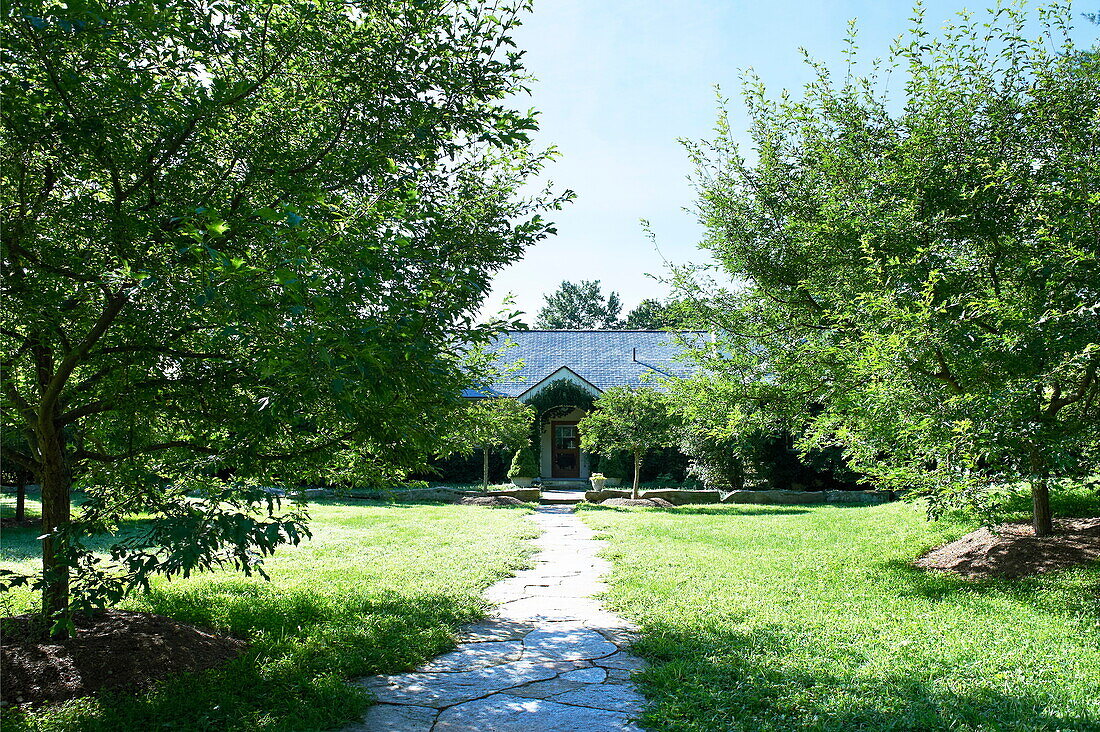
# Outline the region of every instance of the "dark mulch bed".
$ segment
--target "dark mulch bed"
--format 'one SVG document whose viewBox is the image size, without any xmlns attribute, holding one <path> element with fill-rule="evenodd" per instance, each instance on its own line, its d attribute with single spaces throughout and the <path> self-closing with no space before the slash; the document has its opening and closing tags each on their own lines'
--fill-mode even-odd
<svg viewBox="0 0 1100 732">
<path fill-rule="evenodd" d="M 460 502 L 463 505 L 488 506 L 490 507 L 501 506 L 505 506 L 522 505 L 523 502 L 514 497 L 508 496 L 477 496 L 475 497 L 463 497 Z"/>
<path fill-rule="evenodd" d="M 223 636 L 158 615 L 117 610 L 109 610 L 94 616 L 79 616 L 73 619 L 78 632 L 73 638 L 62 641 L 42 640 L 41 621 L 36 616 L 22 615 L 0 619 L 3 636 L 0 651 L 0 674 L 2 678 L 2 704 L 35 704 L 70 699 L 109 689 L 139 690 L 168 675 L 213 667 L 239 655 L 247 645 L 245 641 Z"/>
<path fill-rule="evenodd" d="M 673 508 L 673 504 L 666 500 L 661 498 L 646 498 L 642 499 L 620 498 L 610 498 L 601 502 L 599 505 L 608 506 L 658 507 L 665 508 Z"/>
<path fill-rule="evenodd" d="M 1005 577 L 1017 578 L 1064 568 L 1100 558 L 1100 517 L 1092 518 L 1055 520 L 1055 534 L 1049 537 L 1036 538 L 1030 523 L 1009 523 L 990 528 L 986 527 L 970 533 L 955 541 L 934 549 L 915 562 L 920 568 L 952 571 L 971 578 Z"/>
</svg>

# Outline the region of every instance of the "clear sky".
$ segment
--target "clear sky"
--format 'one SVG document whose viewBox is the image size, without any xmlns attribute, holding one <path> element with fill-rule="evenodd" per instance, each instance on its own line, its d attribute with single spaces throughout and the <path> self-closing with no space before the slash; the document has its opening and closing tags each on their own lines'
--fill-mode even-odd
<svg viewBox="0 0 1100 732">
<path fill-rule="evenodd" d="M 664 296 L 664 288 L 646 275 L 664 271 L 663 257 L 675 262 L 701 261 L 704 255 L 696 248 L 702 232 L 689 210 L 693 199 L 689 163 L 677 138 L 708 138 L 716 118 L 715 84 L 730 98 L 735 130 L 746 127 L 737 102 L 741 69 L 752 67 L 772 90 L 797 89 L 810 77 L 797 50 L 801 47 L 839 71 L 845 68 L 841 51 L 849 19 L 858 19 L 861 61 L 886 55 L 890 41 L 907 29 L 912 3 L 902 0 L 535 0 L 535 9 L 514 36 L 536 81 L 532 96 L 516 102 L 540 110 L 539 144 L 556 146 L 563 156 L 550 167 L 546 178 L 577 193 L 576 201 L 553 215 L 559 234 L 530 249 L 524 259 L 498 275 L 484 313 L 496 312 L 504 296 L 511 293 L 531 324 L 544 296 L 563 280 L 597 279 L 622 295 L 625 313 L 644 298 Z M 927 25 L 938 28 L 965 7 L 981 12 L 995 0 L 926 0 Z M 1079 21 L 1078 43 L 1096 36 L 1096 27 Z M 650 220 L 660 252 L 653 247 L 638 221 Z M 1100 2 L 1076 2 L 1076 13 L 1100 10 Z"/>
</svg>

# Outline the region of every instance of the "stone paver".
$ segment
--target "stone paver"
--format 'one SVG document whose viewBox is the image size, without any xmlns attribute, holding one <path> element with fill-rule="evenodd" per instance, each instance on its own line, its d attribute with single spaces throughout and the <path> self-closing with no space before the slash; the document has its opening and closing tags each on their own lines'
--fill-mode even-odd
<svg viewBox="0 0 1100 732">
<path fill-rule="evenodd" d="M 607 589 L 601 578 L 610 564 L 596 555 L 603 546 L 567 506 L 542 506 L 532 518 L 544 532 L 534 542 L 541 550 L 533 559 L 534 568 L 494 584 L 484 595 L 499 606 L 491 618 L 466 627 L 459 635 L 460 647 L 409 673 L 368 678 L 358 682 L 378 699 L 361 720 L 343 732 L 549 732 L 583 730 L 587 732 L 637 731 L 634 721 L 646 703 L 630 679 L 631 673 L 644 667 L 643 661 L 625 650 L 637 631 L 628 621 L 608 611 L 591 596 Z"/>
</svg>

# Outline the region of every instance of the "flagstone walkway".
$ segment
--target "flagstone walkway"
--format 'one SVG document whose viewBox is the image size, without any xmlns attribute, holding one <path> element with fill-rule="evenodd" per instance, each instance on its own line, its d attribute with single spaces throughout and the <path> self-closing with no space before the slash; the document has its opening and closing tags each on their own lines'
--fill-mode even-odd
<svg viewBox="0 0 1100 732">
<path fill-rule="evenodd" d="M 360 721 L 343 732 L 603 732 L 638 730 L 634 723 L 645 702 L 630 679 L 630 673 L 643 667 L 643 662 L 623 649 L 633 638 L 634 627 L 590 597 L 606 588 L 600 577 L 609 569 L 607 561 L 596 556 L 603 545 L 567 506 L 540 506 L 532 518 L 544 532 L 535 542 L 541 550 L 534 558 L 534 568 L 496 583 L 486 591 L 486 598 L 501 605 L 491 618 L 463 629 L 459 647 L 411 673 L 367 678 L 360 683 L 379 700 Z"/>
</svg>

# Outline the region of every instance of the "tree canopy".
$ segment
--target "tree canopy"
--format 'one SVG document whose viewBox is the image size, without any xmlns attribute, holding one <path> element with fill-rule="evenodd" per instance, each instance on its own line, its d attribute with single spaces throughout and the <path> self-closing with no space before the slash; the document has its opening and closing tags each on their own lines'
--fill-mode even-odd
<svg viewBox="0 0 1100 732">
<path fill-rule="evenodd" d="M 675 329 L 680 325 L 680 311 L 684 308 L 684 304 L 676 301 L 666 302 L 652 298 L 648 298 L 641 301 L 634 309 L 629 312 L 622 322 L 622 328 L 628 330 L 658 330 Z"/>
<path fill-rule="evenodd" d="M 582 449 L 607 456 L 617 451 L 630 452 L 634 458 L 633 498 L 639 498 L 639 480 L 641 465 L 646 453 L 656 448 L 676 446 L 678 421 L 667 394 L 652 388 L 632 388 L 626 385 L 606 389 L 595 402 L 592 408 L 577 425 Z"/>
<path fill-rule="evenodd" d="M 439 445 L 433 423 L 454 406 L 470 375 L 462 369 L 459 344 L 484 340 L 494 328 L 473 319 L 493 274 L 553 230 L 540 214 L 564 200 L 545 193 L 521 198 L 516 191 L 549 157 L 529 148 L 535 113 L 516 111 L 500 100 L 525 90 L 525 75 L 510 35 L 529 3 L 438 2 L 356 5 L 337 2 L 82 2 L 63 4 L 35 0 L 6 5 L 1 90 L 5 101 L 2 210 L 3 308 L 1 325 L 4 432 L 25 436 L 20 450 L 4 445 L 4 457 L 33 469 L 43 487 L 45 611 L 63 615 L 68 606 L 70 570 L 77 569 L 79 596 L 103 599 L 104 574 L 81 544 L 83 534 L 110 527 L 125 512 L 143 510 L 154 516 L 150 536 L 117 547 L 115 593 L 143 584 L 152 570 L 171 574 L 231 561 L 248 572 L 273 545 L 303 535 L 302 512 L 286 512 L 252 487 L 302 479 L 336 482 L 391 475 L 419 463 Z M 74 477 L 89 496 L 76 523 L 70 523 L 70 491 Z"/>
<path fill-rule="evenodd" d="M 745 287 L 711 294 L 699 315 L 720 328 L 725 342 L 697 356 L 732 385 L 730 402 L 744 430 L 777 421 L 803 434 L 803 446 L 842 444 L 855 467 L 883 485 L 921 489 L 937 507 L 988 495 L 988 488 L 1023 479 L 1032 482 L 1037 534 L 1051 532 L 1048 479 L 1095 469 L 1100 443 L 1100 156 L 1100 58 L 1095 49 L 1077 49 L 1070 38 L 1071 13 L 1061 4 L 1037 11 L 1043 34 L 1032 41 L 1025 32 L 1026 12 L 1002 5 L 982 19 L 963 14 L 960 21 L 933 37 L 917 9 L 910 32 L 895 44 L 886 63 L 862 78 L 851 69 L 837 82 L 823 65 L 810 61 L 815 77 L 800 96 L 769 97 L 760 79 L 748 76 L 743 96 L 751 119 L 749 151 L 742 148 L 723 111 L 716 138 L 688 146 L 698 169 L 699 213 L 707 229 L 705 244 L 725 274 Z M 900 108 L 886 90 L 883 67 L 905 77 Z M 854 34 L 847 44 L 853 65 L 857 55 Z"/>
<path fill-rule="evenodd" d="M 483 461 L 482 488 L 488 487 L 489 461 L 489 450 L 503 450 L 514 451 L 522 448 L 530 440 L 530 434 L 536 415 L 532 407 L 516 399 L 504 397 L 468 399 L 468 403 L 454 413 L 451 431 L 446 439 L 444 452 L 469 454 L 478 449 L 482 449 Z"/>
<path fill-rule="evenodd" d="M 622 308 L 621 300 L 615 291 L 604 296 L 599 280 L 589 281 L 583 280 L 578 283 L 563 281 L 555 292 L 545 295 L 545 304 L 540 310 L 534 327 L 538 329 L 615 329 L 620 327 L 619 314 Z"/>
</svg>

